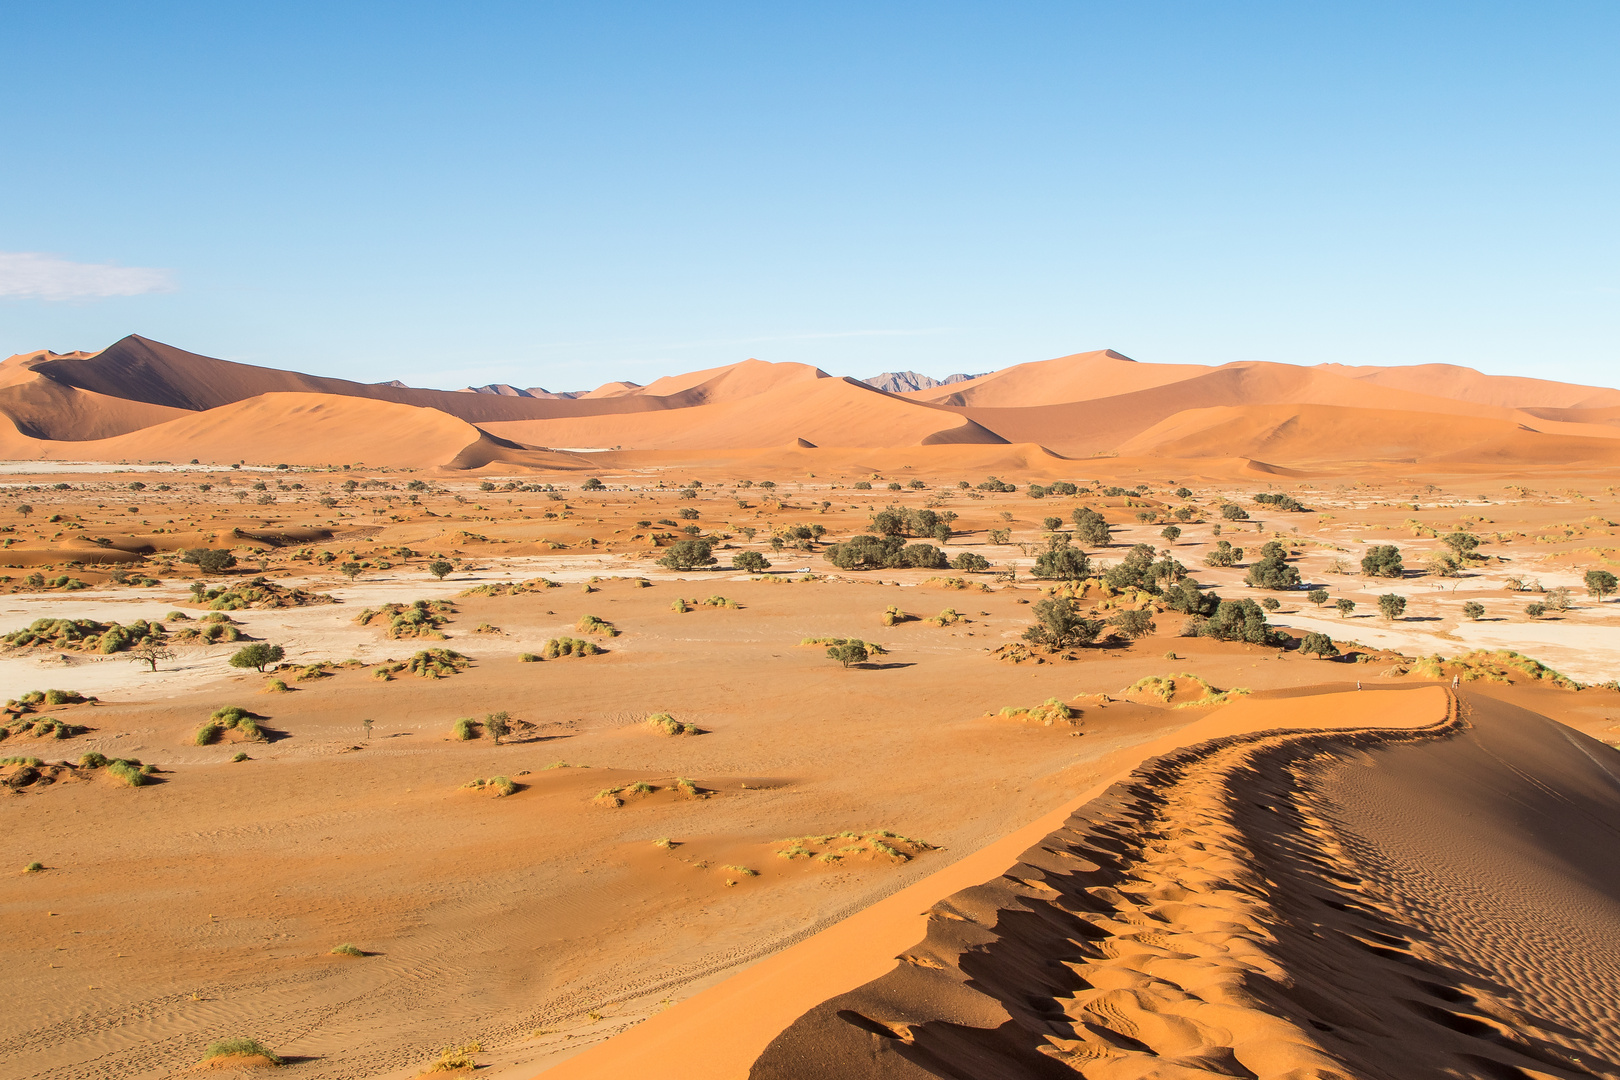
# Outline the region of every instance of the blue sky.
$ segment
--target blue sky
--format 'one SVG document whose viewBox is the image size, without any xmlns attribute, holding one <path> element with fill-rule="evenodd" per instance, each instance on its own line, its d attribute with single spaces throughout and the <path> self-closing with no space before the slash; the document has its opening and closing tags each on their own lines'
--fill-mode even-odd
<svg viewBox="0 0 1620 1080">
<path fill-rule="evenodd" d="M 1620 66 L 1612 62 L 1620 11 L 1614 4 L 448 4 L 64 4 L 6 5 L 0 23 L 8 77 L 0 95 L 0 350 L 99 348 L 131 331 L 229 359 L 359 378 L 451 387 L 497 380 L 566 390 L 723 364 L 754 356 L 860 376 L 906 368 L 944 376 L 1107 346 L 1149 362 L 1460 363 L 1494 372 L 1620 384 Z"/>
</svg>

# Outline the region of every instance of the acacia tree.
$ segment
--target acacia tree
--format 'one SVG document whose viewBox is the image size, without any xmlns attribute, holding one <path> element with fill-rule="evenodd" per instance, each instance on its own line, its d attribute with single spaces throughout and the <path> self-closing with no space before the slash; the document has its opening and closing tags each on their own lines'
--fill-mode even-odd
<svg viewBox="0 0 1620 1080">
<path fill-rule="evenodd" d="M 1589 593 L 1596 598 L 1597 602 L 1601 603 L 1606 595 L 1615 593 L 1620 582 L 1612 572 L 1600 569 L 1594 569 L 1586 572 L 1584 576 L 1584 583 Z"/>
<path fill-rule="evenodd" d="M 363 569 L 360 563 L 353 561 L 341 563 L 338 569 L 343 574 L 352 582 L 359 576 Z"/>
<path fill-rule="evenodd" d="M 1354 611 L 1356 604 L 1354 601 L 1347 598 L 1340 598 L 1336 603 L 1336 608 L 1341 618 L 1347 617 Z"/>
<path fill-rule="evenodd" d="M 772 564 L 760 553 L 756 551 L 743 551 L 733 557 L 732 566 L 736 569 L 751 573 L 759 573 L 770 568 Z"/>
<path fill-rule="evenodd" d="M 714 564 L 718 561 L 712 554 L 712 541 L 692 538 L 678 541 L 658 561 L 658 565 L 677 571 L 687 571 Z"/>
<path fill-rule="evenodd" d="M 244 647 L 231 656 L 229 662 L 231 666 L 239 668 L 254 668 L 262 673 L 267 665 L 281 661 L 285 656 L 283 646 L 260 642 L 255 642 Z"/>
<path fill-rule="evenodd" d="M 1023 637 L 1026 641 L 1051 648 L 1064 648 L 1089 644 L 1095 640 L 1105 627 L 1103 621 L 1084 618 L 1069 598 L 1060 596 L 1041 599 L 1032 608 L 1037 622 L 1025 630 Z"/>
<path fill-rule="evenodd" d="M 155 638 L 148 637 L 143 639 L 130 650 L 130 662 L 147 663 L 151 672 L 156 672 L 159 661 L 170 661 L 176 658 L 176 654 Z"/>
<path fill-rule="evenodd" d="M 1174 544 L 1182 534 L 1182 530 L 1178 526 L 1172 525 L 1168 525 L 1161 531 L 1160 536 L 1168 543 Z"/>
<path fill-rule="evenodd" d="M 1136 640 L 1154 633 L 1157 627 L 1149 610 L 1128 610 L 1119 613 L 1109 623 L 1126 637 Z"/>
<path fill-rule="evenodd" d="M 510 714 L 504 711 L 487 714 L 483 723 L 484 731 L 492 736 L 495 745 L 500 745 L 502 738 L 510 734 Z"/>
<path fill-rule="evenodd" d="M 1313 588 L 1307 594 L 1307 599 L 1318 607 L 1326 603 L 1329 598 L 1329 594 L 1326 589 L 1318 588 Z"/>
<path fill-rule="evenodd" d="M 1055 532 L 1049 539 L 1045 550 L 1037 555 L 1032 577 L 1045 579 L 1078 580 L 1086 578 L 1090 573 L 1089 556 L 1081 549 L 1072 545 L 1067 535 Z"/>
<path fill-rule="evenodd" d="M 1463 606 L 1463 615 L 1471 621 L 1478 621 L 1485 613 L 1485 609 L 1483 605 L 1475 601 L 1468 601 Z"/>
<path fill-rule="evenodd" d="M 446 560 L 442 559 L 436 559 L 428 564 L 427 570 L 438 579 L 442 581 L 454 568 L 453 564 Z"/>
<path fill-rule="evenodd" d="M 1306 655 L 1313 654 L 1323 659 L 1338 655 L 1339 651 L 1329 635 L 1318 632 L 1309 632 L 1302 638 L 1299 648 L 1300 653 Z"/>
<path fill-rule="evenodd" d="M 1404 568 L 1399 548 L 1393 545 L 1372 545 L 1361 561 L 1362 572 L 1370 577 L 1399 578 L 1403 576 Z"/>
<path fill-rule="evenodd" d="M 1407 601 L 1405 597 L 1398 594 L 1382 594 L 1378 599 L 1378 606 L 1380 612 L 1386 620 L 1391 621 L 1402 616 L 1406 607 Z"/>
<path fill-rule="evenodd" d="M 829 646 L 826 651 L 827 658 L 838 661 L 846 669 L 856 664 L 864 663 L 869 657 L 868 651 L 862 642 L 851 641 Z"/>
</svg>

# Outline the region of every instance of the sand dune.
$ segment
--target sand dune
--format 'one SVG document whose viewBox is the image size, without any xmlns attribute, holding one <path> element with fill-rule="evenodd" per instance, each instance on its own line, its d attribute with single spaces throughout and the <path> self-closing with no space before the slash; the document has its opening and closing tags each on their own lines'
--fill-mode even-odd
<svg viewBox="0 0 1620 1080">
<path fill-rule="evenodd" d="M 1006 440 L 951 411 L 916 404 L 848 379 L 819 378 L 792 382 L 748 397 L 630 416 L 597 416 L 491 423 L 484 426 L 493 434 L 527 445 L 542 446 L 704 450 L 798 445 L 801 439 L 817 447 L 913 446 L 928 442 L 1002 443 Z"/>
<path fill-rule="evenodd" d="M 1608 436 L 1592 437 L 1542 433 L 1510 421 L 1452 416 L 1441 421 L 1430 413 L 1314 405 L 1266 405 L 1185 410 L 1121 444 L 1120 452 L 1129 455 L 1155 454 L 1191 458 L 1223 454 L 1238 454 L 1270 461 L 1313 462 L 1387 461 L 1436 463 L 1461 462 L 1536 465 L 1620 462 L 1620 443 Z"/>
<path fill-rule="evenodd" d="M 1449 715 L 1431 688 L 1412 693 L 1288 697 L 1230 707 L 1179 736 L 1182 747 L 1162 753 L 1082 804 L 1014 858 L 1001 843 L 552 1071 L 555 1077 L 622 1075 L 658 1058 L 672 1076 L 699 1075 L 681 1063 L 719 1023 L 729 1032 L 701 1065 L 708 1075 L 773 1080 L 844 1077 L 1251 1077 L 1580 1076 L 1620 1072 L 1620 1015 L 1608 990 L 1620 974 L 1620 874 L 1607 854 L 1620 827 L 1620 753 L 1522 709 L 1473 694 Z M 961 881 L 990 857 L 1007 860 L 977 883 Z M 816 1003 L 805 998 L 845 985 Z"/>
<path fill-rule="evenodd" d="M 946 384 L 907 394 L 913 399 L 957 406 L 999 407 L 1045 405 L 1107 397 L 1160 386 L 1205 373 L 1210 369 L 1194 365 L 1142 365 L 1112 350 L 1099 350 L 1014 366 L 954 384 Z"/>
<path fill-rule="evenodd" d="M 1395 367 L 1368 367 L 1331 365 L 1320 368 L 1376 385 L 1493 406 L 1515 408 L 1609 408 L 1620 406 L 1620 391 L 1553 381 L 1509 376 L 1490 376 L 1466 367 L 1442 364 L 1426 364 Z"/>
<path fill-rule="evenodd" d="M 679 453 L 695 464 L 734 450 L 773 449 L 783 453 L 1026 443 L 1069 458 L 1109 455 L 1205 460 L 1224 475 L 1234 460 L 1260 461 L 1268 470 L 1331 469 L 1346 462 L 1539 467 L 1571 462 L 1611 464 L 1620 430 L 1620 391 L 1494 376 L 1445 365 L 1398 368 L 1244 362 L 1215 366 L 1141 364 L 1108 349 L 1016 366 L 964 381 L 898 395 L 803 364 L 750 360 L 637 384 L 611 381 L 578 398 L 511 393 L 422 390 L 394 382 L 365 384 L 213 359 L 132 335 L 97 353 L 16 355 L 0 365 L 0 411 L 17 431 L 0 434 L 0 442 L 12 456 L 135 455 L 149 445 L 186 458 L 164 425 L 257 399 L 256 424 L 281 432 L 260 451 L 237 439 L 229 452 L 247 460 L 290 457 L 280 446 L 299 446 L 299 460 L 346 461 L 361 446 L 336 434 L 298 395 L 397 405 L 423 419 L 424 442 L 389 435 L 368 443 L 374 463 L 452 468 L 589 468 L 589 459 L 550 455 L 549 447 L 632 453 Z M 290 410 L 273 422 L 263 410 L 279 403 Z M 140 432 L 153 436 L 126 444 L 108 441 Z M 196 430 L 219 430 L 211 419 Z"/>
<path fill-rule="evenodd" d="M 301 393 L 269 393 L 198 413 L 182 413 L 180 417 L 127 434 L 100 440 L 62 443 L 40 442 L 25 456 L 85 460 L 200 460 L 213 463 L 249 461 L 312 465 L 363 463 L 428 469 L 458 460 L 486 463 L 504 450 L 476 427 L 436 410 L 325 394 Z M 480 461 L 479 445 L 490 443 L 489 454 Z"/>
</svg>

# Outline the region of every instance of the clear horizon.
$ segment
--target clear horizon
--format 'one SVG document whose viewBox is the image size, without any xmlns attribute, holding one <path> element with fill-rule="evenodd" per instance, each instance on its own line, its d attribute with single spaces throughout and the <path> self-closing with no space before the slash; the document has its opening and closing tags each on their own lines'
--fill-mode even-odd
<svg viewBox="0 0 1620 1080">
<path fill-rule="evenodd" d="M 5 24 L 14 71 L 5 126 L 14 164 L 1 183 L 12 213 L 0 242 L 0 351 L 100 349 L 131 332 L 225 359 L 356 379 L 448 388 L 499 382 L 569 391 L 758 359 L 809 363 L 841 376 L 915 369 L 938 379 L 1103 347 L 1152 363 L 1461 364 L 1485 371 L 1612 386 L 1620 327 L 1616 75 L 1608 54 L 1620 13 L 1607 5 L 1359 6 L 1353 11 L 1277 6 L 881 5 L 766 11 L 740 5 L 564 7 L 299 6 L 242 11 L 179 3 L 141 9 L 92 4 L 10 11 Z"/>
</svg>

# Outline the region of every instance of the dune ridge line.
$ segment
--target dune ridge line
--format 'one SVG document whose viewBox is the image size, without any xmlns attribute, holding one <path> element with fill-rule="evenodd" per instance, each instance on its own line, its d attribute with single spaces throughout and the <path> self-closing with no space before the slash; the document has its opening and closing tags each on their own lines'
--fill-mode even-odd
<svg viewBox="0 0 1620 1080">
<path fill-rule="evenodd" d="M 1106 778 L 1049 814 L 812 937 L 745 970 L 625 1032 L 544 1072 L 549 1080 L 604 1076 L 630 1069 L 655 1067 L 668 1076 L 746 1077 L 769 1045 L 803 1016 L 826 1002 L 889 975 L 901 955 L 914 952 L 927 933 L 935 906 L 958 893 L 976 888 L 1023 862 L 1025 853 L 1068 825 L 1070 819 L 1121 782 L 1129 783 L 1138 768 L 1163 756 L 1232 738 L 1282 730 L 1299 730 L 1305 714 L 1312 734 L 1335 729 L 1377 732 L 1367 724 L 1367 710 L 1377 707 L 1381 728 L 1443 730 L 1453 722 L 1452 698 L 1443 688 L 1431 686 L 1411 690 L 1332 693 L 1306 697 L 1244 699 L 1160 739 L 1116 753 L 1098 763 Z"/>
</svg>

